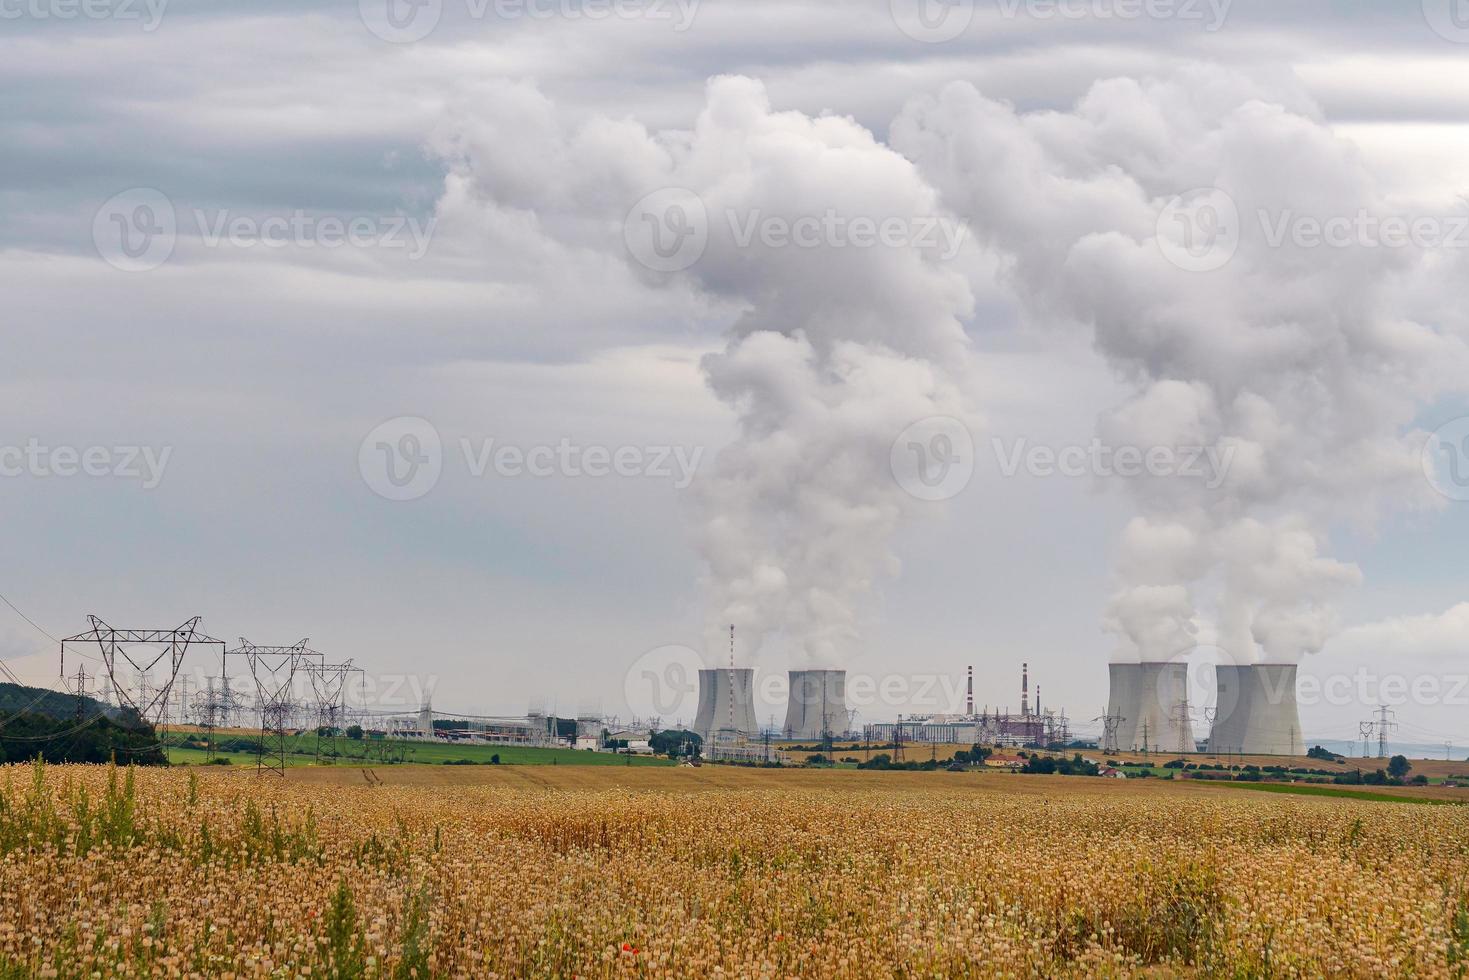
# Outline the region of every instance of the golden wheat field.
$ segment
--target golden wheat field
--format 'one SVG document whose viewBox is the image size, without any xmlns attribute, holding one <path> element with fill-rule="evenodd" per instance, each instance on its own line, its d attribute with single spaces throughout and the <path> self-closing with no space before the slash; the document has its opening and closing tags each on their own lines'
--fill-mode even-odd
<svg viewBox="0 0 1469 980">
<path fill-rule="evenodd" d="M 1147 975 L 1313 976 L 1455 975 L 1469 957 L 1469 820 L 1461 807 L 1309 799 L 1082 779 L 919 773 L 523 769 L 455 774 L 408 769 L 309 771 L 279 782 L 231 772 L 13 766 L 0 771 L 0 976 L 885 977 Z"/>
</svg>

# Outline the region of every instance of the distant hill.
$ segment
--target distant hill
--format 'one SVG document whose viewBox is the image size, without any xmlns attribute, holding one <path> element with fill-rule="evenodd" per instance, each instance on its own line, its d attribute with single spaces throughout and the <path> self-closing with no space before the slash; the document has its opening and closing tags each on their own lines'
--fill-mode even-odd
<svg viewBox="0 0 1469 980">
<path fill-rule="evenodd" d="M 46 689 L 0 682 L 0 715 L 9 715 L 20 713 L 39 715 L 56 720 L 70 720 L 76 717 L 76 696 Z M 103 716 L 120 723 L 136 725 L 138 721 L 136 713 L 119 709 L 91 697 L 84 697 L 84 714 L 87 719 Z"/>
<path fill-rule="evenodd" d="M 40 757 L 50 762 L 89 763 L 94 764 L 112 761 L 131 764 L 166 765 L 167 761 L 153 728 L 141 724 L 136 712 L 120 710 L 91 697 L 82 698 L 83 724 L 76 723 L 77 701 L 76 696 L 54 691 L 12 684 L 0 684 L 0 763 L 24 763 Z"/>
</svg>

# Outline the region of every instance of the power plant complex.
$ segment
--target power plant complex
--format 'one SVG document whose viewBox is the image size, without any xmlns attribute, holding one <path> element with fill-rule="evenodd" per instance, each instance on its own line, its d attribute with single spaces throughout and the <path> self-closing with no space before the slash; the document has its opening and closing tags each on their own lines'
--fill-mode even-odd
<svg viewBox="0 0 1469 980">
<path fill-rule="evenodd" d="M 992 744 L 1014 746 L 1035 746 L 1070 741 L 1071 733 L 1065 713 L 1043 710 L 1038 686 L 1032 702 L 1028 664 L 1021 665 L 1020 710 L 975 708 L 972 665 L 968 670 L 966 698 L 963 712 L 899 716 L 897 721 L 868 724 L 856 731 L 846 695 L 847 674 L 840 669 L 806 669 L 790 671 L 784 725 L 762 728 L 757 720 L 754 698 L 754 670 L 747 668 L 700 669 L 698 710 L 693 728 L 715 757 L 746 758 L 749 752 L 735 750 L 760 738 L 818 742 L 843 739 L 882 743 Z"/>
</svg>

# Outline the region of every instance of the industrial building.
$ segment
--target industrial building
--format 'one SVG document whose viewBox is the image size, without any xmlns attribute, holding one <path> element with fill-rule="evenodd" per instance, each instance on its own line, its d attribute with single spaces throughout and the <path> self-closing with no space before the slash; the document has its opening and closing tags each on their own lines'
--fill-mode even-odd
<svg viewBox="0 0 1469 980">
<path fill-rule="evenodd" d="M 1022 670 L 1019 713 L 1013 712 L 1008 708 L 990 710 L 988 705 L 976 712 L 973 695 L 973 666 L 967 670 L 965 711 L 961 714 L 916 715 L 896 722 L 864 725 L 863 739 L 872 744 L 900 744 L 907 742 L 972 745 L 977 744 L 1018 747 L 1063 744 L 1071 740 L 1070 724 L 1064 712 L 1054 712 L 1042 708 L 1038 684 L 1033 706 L 1031 702 L 1028 663 L 1023 663 Z"/>
</svg>

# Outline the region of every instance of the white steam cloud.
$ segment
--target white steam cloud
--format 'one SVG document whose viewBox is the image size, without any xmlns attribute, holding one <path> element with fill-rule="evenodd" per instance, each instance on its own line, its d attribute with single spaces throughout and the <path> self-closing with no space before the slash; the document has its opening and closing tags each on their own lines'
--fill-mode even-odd
<svg viewBox="0 0 1469 980">
<path fill-rule="evenodd" d="M 738 628 L 745 658 L 764 640 L 784 645 L 798 662 L 839 666 L 859 651 L 862 611 L 877 579 L 896 570 L 892 534 L 923 502 L 906 492 L 892 471 L 892 444 L 910 425 L 931 418 L 969 419 L 965 398 L 970 349 L 961 322 L 974 305 L 967 279 L 944 260 L 953 257 L 957 223 L 941 214 L 937 193 L 907 160 L 850 119 L 774 111 L 760 82 L 724 76 L 708 84 L 706 104 L 691 130 L 649 134 L 638 123 L 595 118 L 567 125 L 550 102 L 531 86 L 506 83 L 487 90 L 435 144 L 452 166 L 441 213 L 440 235 L 466 224 L 488 235 L 526 237 L 528 253 L 586 264 L 584 249 L 602 250 L 635 201 L 673 187 L 697 200 L 708 242 L 695 262 L 671 274 L 650 272 L 621 257 L 644 281 L 675 291 L 689 286 L 733 321 L 727 346 L 702 364 L 712 391 L 738 414 L 738 436 L 695 481 L 700 518 L 696 539 L 709 568 L 707 642 L 711 657 L 721 653 L 730 623 Z M 875 242 L 862 231 L 887 223 L 901 233 Z M 802 242 L 763 231 L 804 226 Z M 688 232 L 690 215 L 681 211 L 677 231 Z"/>
<path fill-rule="evenodd" d="M 1406 248 L 1320 247 L 1279 231 L 1297 221 L 1394 214 L 1352 145 L 1336 136 L 1292 85 L 1263 85 L 1200 67 L 1172 80 L 1098 82 L 1070 112 L 1020 113 L 959 82 L 911 105 L 894 125 L 893 141 L 1004 259 L 1010 280 L 1032 317 L 1070 319 L 1092 329 L 1099 352 L 1135 387 L 1135 396 L 1100 419 L 1100 432 L 1113 446 L 1209 447 L 1232 461 L 1224 485 L 1213 490 L 1200 479 L 1142 477 L 1130 482 L 1141 512 L 1123 536 L 1107 625 L 1119 640 L 1118 659 L 1167 660 L 1191 647 L 1205 597 L 1216 618 L 1220 643 L 1236 659 L 1288 662 L 1320 649 L 1336 628 L 1335 597 L 1361 579 L 1357 568 L 1321 555 L 1334 520 L 1369 521 L 1388 500 L 1430 501 L 1417 455 L 1424 436 L 1409 431 L 1416 411 L 1466 365 L 1463 344 L 1398 314 L 1401 287 L 1424 257 Z M 1175 197 L 1202 187 L 1206 209 L 1169 208 Z M 1233 254 L 1197 250 L 1205 236 Z"/>
</svg>

